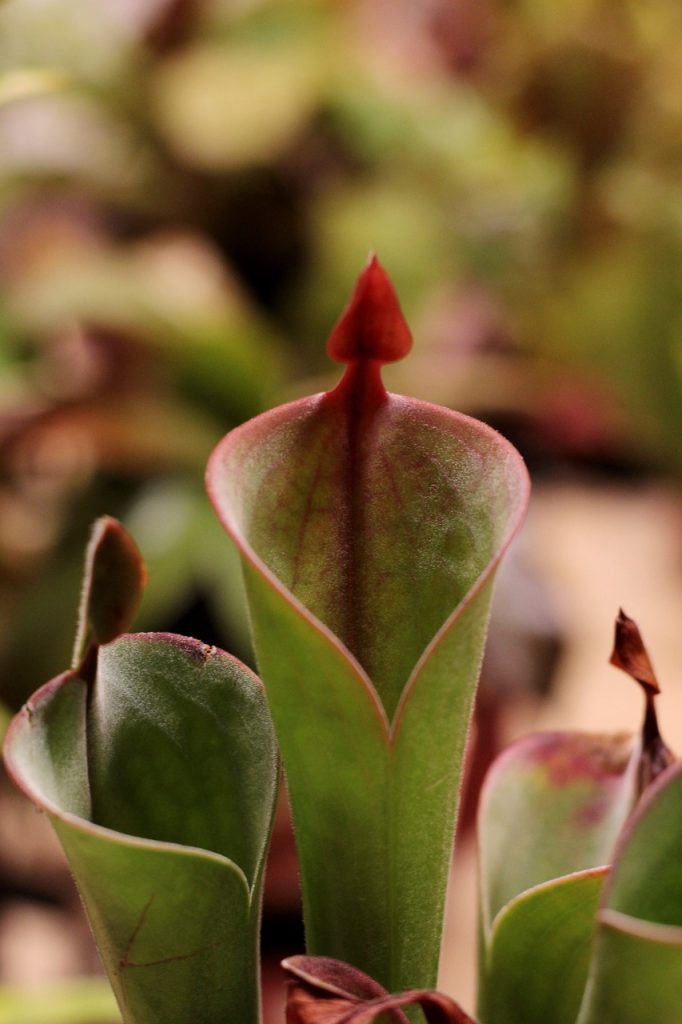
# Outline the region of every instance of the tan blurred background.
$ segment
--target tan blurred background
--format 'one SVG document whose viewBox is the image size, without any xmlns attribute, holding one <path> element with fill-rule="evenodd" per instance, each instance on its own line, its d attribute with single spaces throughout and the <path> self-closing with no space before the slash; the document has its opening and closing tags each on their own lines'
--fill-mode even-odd
<svg viewBox="0 0 682 1024">
<path fill-rule="evenodd" d="M 334 381 L 323 342 L 370 250 L 375 250 L 393 278 L 416 337 L 410 362 L 390 368 L 390 387 L 478 415 L 506 432 L 528 460 L 535 488 L 528 522 L 500 581 L 447 926 L 442 985 L 472 1008 L 475 908 L 472 829 L 477 781 L 495 750 L 534 728 L 637 729 L 642 709 L 638 692 L 607 665 L 613 619 L 621 604 L 642 628 L 664 690 L 660 708 L 667 739 L 682 752 L 682 693 L 678 657 L 681 614 L 682 318 L 682 10 L 676 0 L 573 0 L 557 6 L 538 0 L 5 0 L 0 6 L 0 700 L 8 713 L 69 661 L 84 541 L 94 516 L 118 515 L 136 536 L 151 571 L 138 628 L 182 631 L 251 659 L 237 567 L 203 494 L 203 467 L 213 445 L 228 428 L 272 405 Z M 0 1024 L 105 1024 L 116 1019 L 99 987 L 73 982 L 60 1001 L 51 986 L 98 970 L 61 856 L 42 821 L 3 783 L 0 798 Z M 301 949 L 295 875 L 284 815 L 269 882 L 265 931 L 267 1024 L 280 1020 L 278 957 Z"/>
</svg>

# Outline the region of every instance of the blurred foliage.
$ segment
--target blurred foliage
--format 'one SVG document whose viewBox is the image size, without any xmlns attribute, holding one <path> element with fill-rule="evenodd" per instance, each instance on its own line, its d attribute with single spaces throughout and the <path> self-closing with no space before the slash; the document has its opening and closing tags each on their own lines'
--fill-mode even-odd
<svg viewBox="0 0 682 1024">
<path fill-rule="evenodd" d="M 80 979 L 51 986 L 38 992 L 31 992 L 6 986 L 0 990 L 0 1024 L 120 1024 L 120 1015 L 108 982 L 102 979 Z"/>
<path fill-rule="evenodd" d="M 416 359 L 388 375 L 392 387 L 513 423 L 532 452 L 679 471 L 682 395 L 682 105 L 679 92 L 682 10 L 674 0 L 575 0 L 559 6 L 532 0 L 83 0 L 7 0 L 0 7 L 0 662 L 3 698 L 13 706 L 66 662 L 84 538 L 91 519 L 105 512 L 120 516 L 135 531 L 152 573 L 140 628 L 180 628 L 248 655 L 236 571 L 202 494 L 203 464 L 213 444 L 228 427 L 331 376 L 321 345 L 370 249 L 376 249 L 393 277 L 416 335 Z"/>
</svg>

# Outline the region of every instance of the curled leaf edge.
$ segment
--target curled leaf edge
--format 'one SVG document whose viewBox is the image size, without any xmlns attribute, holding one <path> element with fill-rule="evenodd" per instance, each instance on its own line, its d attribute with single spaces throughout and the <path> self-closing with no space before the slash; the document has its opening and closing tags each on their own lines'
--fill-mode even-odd
<svg viewBox="0 0 682 1024">
<path fill-rule="evenodd" d="M 20 730 L 31 727 L 31 719 L 40 711 L 40 707 L 52 698 L 59 689 L 71 682 L 80 682 L 86 690 L 88 684 L 73 670 L 66 670 L 44 684 L 35 692 L 13 718 L 6 732 L 2 753 L 6 769 L 13 782 L 35 807 L 50 818 L 76 829 L 81 834 L 102 839 L 121 846 L 158 851 L 177 856 L 204 859 L 218 864 L 237 875 L 243 885 L 246 899 L 249 904 L 257 891 L 269 842 L 265 842 L 261 862 L 254 873 L 254 879 L 250 886 L 244 871 L 237 862 L 219 853 L 200 847 L 141 837 L 108 828 L 71 812 L 65 811 L 28 781 L 15 761 L 13 747 Z M 178 645 L 186 650 L 188 641 L 195 653 L 199 653 L 207 646 L 198 640 L 167 632 L 122 634 L 117 640 L 133 639 L 143 641 L 166 640 L 182 642 Z M 239 665 L 262 690 L 263 683 L 254 672 L 229 653 L 220 650 L 220 655 Z M 273 805 L 268 835 L 271 830 L 275 814 Z M 275 783 L 277 787 L 281 769 L 278 764 Z"/>
<path fill-rule="evenodd" d="M 423 650 L 404 685 L 392 721 L 388 719 L 385 709 L 371 678 L 346 645 L 309 609 L 286 587 L 253 549 L 233 516 L 230 505 L 219 496 L 217 486 L 227 452 L 235 441 L 254 421 L 250 420 L 229 432 L 216 446 L 210 456 L 205 477 L 206 490 L 219 520 L 240 554 L 270 588 L 319 634 L 349 667 L 370 703 L 389 749 L 396 746 L 408 702 L 422 672 L 434 653 L 494 574 L 502 558 L 519 530 L 527 508 L 530 492 L 530 479 L 523 458 L 511 443 L 492 427 L 471 416 L 430 403 L 410 398 L 410 404 L 444 416 L 454 424 L 464 424 L 495 441 L 515 463 L 521 485 L 516 513 L 510 521 L 505 534 L 492 556 L 467 592 L 445 619 Z M 309 407 L 325 397 L 323 392 L 272 409 L 257 417 L 261 423 L 267 418 L 276 422 Z M 387 392 L 389 398 L 403 398 Z"/>
</svg>

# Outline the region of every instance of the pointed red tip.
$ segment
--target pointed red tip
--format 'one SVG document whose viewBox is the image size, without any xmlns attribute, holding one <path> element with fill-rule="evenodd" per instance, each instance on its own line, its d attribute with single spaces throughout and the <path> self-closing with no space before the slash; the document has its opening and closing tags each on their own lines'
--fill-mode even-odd
<svg viewBox="0 0 682 1024">
<path fill-rule="evenodd" d="M 351 363 L 361 360 L 376 360 L 382 363 L 397 361 L 407 355 L 412 345 L 412 336 L 401 310 L 397 296 L 389 277 L 374 255 L 359 276 L 349 303 L 331 332 L 327 345 L 328 354 L 336 362 Z"/>
</svg>

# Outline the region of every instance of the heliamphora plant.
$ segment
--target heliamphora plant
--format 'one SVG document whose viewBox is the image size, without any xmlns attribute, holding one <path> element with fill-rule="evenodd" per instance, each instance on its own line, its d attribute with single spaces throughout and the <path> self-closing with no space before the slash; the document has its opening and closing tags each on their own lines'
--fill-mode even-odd
<svg viewBox="0 0 682 1024">
<path fill-rule="evenodd" d="M 166 634 L 119 635 L 131 623 L 145 574 L 135 546 L 119 524 L 107 517 L 96 524 L 88 553 L 74 666 L 36 692 L 11 725 L 4 752 L 10 774 L 34 803 L 47 813 L 67 854 L 125 1024 L 215 1024 L 229 1021 L 256 1024 L 259 1018 L 258 937 L 262 878 L 277 786 L 277 754 L 271 723 L 260 682 L 246 667 L 224 653 L 188 638 Z"/>
<path fill-rule="evenodd" d="M 618 618 L 612 663 L 636 679 L 645 691 L 646 708 L 641 736 L 558 733 L 534 735 L 509 748 L 493 766 L 483 790 L 479 821 L 482 937 L 478 1019 L 484 1024 L 638 1024 L 643 1021 L 682 1022 L 682 769 L 660 737 L 654 705 L 658 685 L 636 624 L 621 612 Z"/>
<path fill-rule="evenodd" d="M 191 639 L 163 634 L 127 634 L 145 580 L 140 555 L 120 525 L 110 518 L 97 522 L 88 553 L 73 667 L 39 690 L 10 726 L 5 756 L 11 774 L 31 799 L 50 816 L 73 870 L 126 1024 L 260 1024 L 257 945 L 261 887 L 279 773 L 273 723 L 286 767 L 301 868 L 308 955 L 288 960 L 287 1024 L 475 1024 L 454 1001 L 434 991 L 462 761 L 496 569 L 523 516 L 529 485 L 520 456 L 496 432 L 466 416 L 385 392 L 380 367 L 405 355 L 412 343 L 392 286 L 373 258 L 329 340 L 329 354 L 347 368 L 335 389 L 276 409 L 233 430 L 213 453 L 207 475 L 210 496 L 242 559 L 259 668 L 266 686 L 232 657 Z M 641 684 L 647 705 L 641 737 L 553 733 L 523 739 L 497 760 L 486 782 L 480 811 L 481 913 L 479 1024 L 682 1024 L 682 772 L 659 735 L 654 704 L 658 686 L 636 625 L 621 613 L 612 661 Z"/>
<path fill-rule="evenodd" d="M 486 425 L 441 407 L 387 393 L 381 379 L 381 365 L 405 357 L 412 340 L 389 279 L 375 258 L 359 277 L 351 302 L 329 337 L 328 353 L 347 370 L 334 390 L 297 401 L 255 418 L 229 434 L 212 455 L 207 476 L 209 493 L 223 523 L 241 553 L 259 669 L 265 684 L 288 779 L 301 871 L 308 951 L 351 962 L 390 990 L 431 987 L 436 983 L 445 895 L 464 748 L 482 651 L 495 570 L 522 517 L 529 489 L 526 471 L 516 449 Z"/>
</svg>

